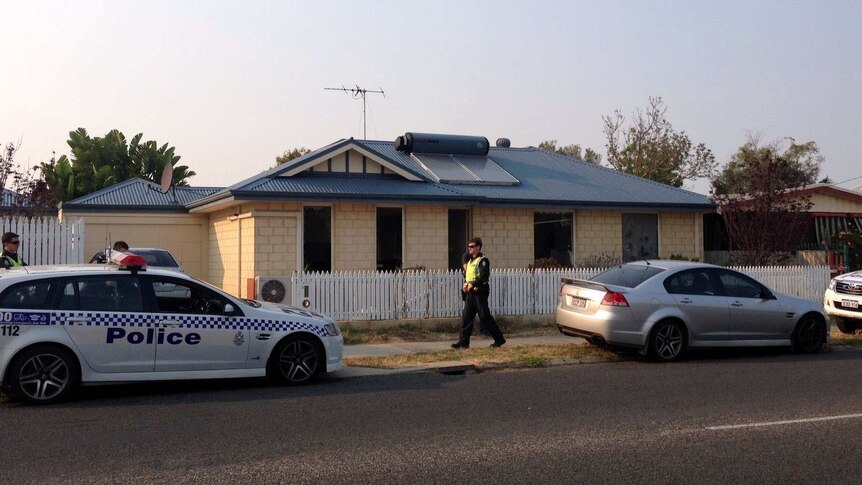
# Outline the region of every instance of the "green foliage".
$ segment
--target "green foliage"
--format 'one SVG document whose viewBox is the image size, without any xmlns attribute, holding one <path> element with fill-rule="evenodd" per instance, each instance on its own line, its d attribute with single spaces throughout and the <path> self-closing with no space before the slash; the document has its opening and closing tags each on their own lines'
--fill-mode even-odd
<svg viewBox="0 0 862 485">
<path fill-rule="evenodd" d="M 859 231 L 854 229 L 854 230 L 839 233 L 836 237 L 836 241 L 838 242 L 838 246 L 843 251 L 844 245 L 849 246 L 851 261 L 845 261 L 845 272 L 854 271 L 862 269 L 862 235 Z"/>
<path fill-rule="evenodd" d="M 557 147 L 557 140 L 545 140 L 539 144 L 538 148 L 547 151 L 583 160 L 597 165 L 601 163 L 601 155 L 590 148 L 582 149 L 581 145 L 577 144 L 572 144 L 560 147 Z"/>
<path fill-rule="evenodd" d="M 294 148 L 290 150 L 285 150 L 283 154 L 276 157 L 276 165 L 280 165 L 285 163 L 289 161 L 300 157 L 310 152 L 310 150 L 304 147 L 299 148 Z"/>
<path fill-rule="evenodd" d="M 785 138 L 789 143 L 785 150 L 781 151 L 782 141 L 763 146 L 757 140 L 752 138 L 743 145 L 720 172 L 712 181 L 712 191 L 714 195 L 744 194 L 753 196 L 764 193 L 773 193 L 795 189 L 814 183 L 817 179 L 823 159 L 815 142 L 811 141 L 798 145 L 793 138 Z"/>
<path fill-rule="evenodd" d="M 690 261 L 695 262 L 699 261 L 699 258 L 695 257 L 694 258 L 690 258 L 684 255 L 680 254 L 672 253 L 669 260 Z"/>
<path fill-rule="evenodd" d="M 91 137 L 83 127 L 69 133 L 68 145 L 71 149 L 71 158 L 63 155 L 59 159 L 41 163 L 39 167 L 49 192 L 56 202 L 71 200 L 134 177 L 139 177 L 159 183 L 164 166 L 168 163 L 176 164 L 181 158 L 174 154 L 175 149 L 167 144 L 159 145 L 154 141 L 141 142 L 142 134 L 138 134 L 128 143 L 123 133 L 117 130 L 112 130 L 103 137 Z M 175 185 L 184 186 L 188 185 L 187 179 L 195 175 L 186 165 L 175 165 L 173 169 L 173 181 Z"/>
<path fill-rule="evenodd" d="M 715 169 L 716 163 L 712 152 L 702 143 L 695 145 L 684 131 L 676 131 L 666 117 L 666 108 L 661 97 L 650 97 L 648 106 L 645 111 L 635 110 L 631 126 L 624 128 L 625 119 L 618 109 L 613 116 L 603 116 L 608 161 L 611 166 L 618 170 L 677 187 L 683 186 L 684 181 L 710 176 Z"/>
</svg>

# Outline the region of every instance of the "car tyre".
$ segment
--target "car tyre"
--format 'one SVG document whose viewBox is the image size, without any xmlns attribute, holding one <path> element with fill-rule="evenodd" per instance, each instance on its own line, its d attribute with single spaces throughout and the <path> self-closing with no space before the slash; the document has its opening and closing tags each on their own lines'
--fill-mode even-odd
<svg viewBox="0 0 862 485">
<path fill-rule="evenodd" d="M 14 398 L 28 403 L 40 405 L 57 403 L 69 398 L 77 391 L 81 381 L 81 371 L 77 360 L 72 352 L 62 347 L 49 345 L 38 345 L 26 349 L 15 358 L 10 368 L 8 376 L 11 393 Z"/>
<path fill-rule="evenodd" d="M 815 353 L 820 351 L 825 340 L 826 330 L 825 322 L 818 316 L 809 314 L 802 317 L 797 324 L 793 334 L 793 347 L 795 351 L 802 353 Z"/>
<path fill-rule="evenodd" d="M 855 322 L 853 320 L 841 317 L 836 317 L 836 325 L 840 332 L 844 334 L 854 334 L 859 327 L 859 325 Z"/>
<path fill-rule="evenodd" d="M 271 382 L 284 385 L 300 385 L 309 383 L 314 381 L 320 373 L 324 364 L 325 354 L 318 340 L 313 337 L 304 335 L 290 336 L 281 341 L 275 348 L 269 360 L 267 374 Z"/>
<path fill-rule="evenodd" d="M 686 339 L 686 332 L 684 327 L 681 323 L 671 320 L 666 320 L 660 322 L 655 326 L 650 334 L 649 343 L 649 354 L 655 360 L 661 362 L 670 362 L 678 359 L 685 349 Z"/>
</svg>

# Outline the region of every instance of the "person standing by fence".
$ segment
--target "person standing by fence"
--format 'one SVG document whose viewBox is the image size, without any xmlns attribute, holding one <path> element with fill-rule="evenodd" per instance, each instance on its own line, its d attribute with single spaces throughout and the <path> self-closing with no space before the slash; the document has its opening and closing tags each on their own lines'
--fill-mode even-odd
<svg viewBox="0 0 862 485">
<path fill-rule="evenodd" d="M 473 325 L 473 320 L 477 313 L 481 322 L 493 338 L 495 342 L 490 347 L 497 348 L 503 345 L 506 341 L 491 313 L 488 304 L 488 300 L 490 292 L 490 264 L 488 258 L 481 253 L 482 243 L 481 238 L 472 238 L 468 244 L 468 251 L 471 257 L 466 266 L 465 279 L 462 290 L 466 295 L 462 316 L 462 324 L 458 342 L 452 344 L 452 348 L 459 349 L 469 348 Z"/>
<path fill-rule="evenodd" d="M 8 269 L 14 267 L 27 266 L 23 259 L 17 254 L 20 244 L 20 239 L 19 235 L 13 232 L 7 232 L 2 235 L 3 252 L 0 256 L 0 266 Z"/>
</svg>

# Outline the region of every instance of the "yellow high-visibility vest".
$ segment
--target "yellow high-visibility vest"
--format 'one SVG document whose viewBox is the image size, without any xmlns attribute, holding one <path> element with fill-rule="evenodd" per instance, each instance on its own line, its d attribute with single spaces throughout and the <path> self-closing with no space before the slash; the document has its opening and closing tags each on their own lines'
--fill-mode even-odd
<svg viewBox="0 0 862 485">
<path fill-rule="evenodd" d="M 13 268 L 14 267 L 23 266 L 23 260 L 20 255 L 19 257 L 18 255 L 17 260 L 8 255 L 4 255 L 4 259 L 5 258 L 9 261 Z"/>
<path fill-rule="evenodd" d="M 479 263 L 486 257 L 482 256 L 480 257 L 474 258 L 468 261 L 465 275 L 465 282 L 471 282 L 475 281 L 478 277 L 478 272 L 477 270 Z"/>
</svg>

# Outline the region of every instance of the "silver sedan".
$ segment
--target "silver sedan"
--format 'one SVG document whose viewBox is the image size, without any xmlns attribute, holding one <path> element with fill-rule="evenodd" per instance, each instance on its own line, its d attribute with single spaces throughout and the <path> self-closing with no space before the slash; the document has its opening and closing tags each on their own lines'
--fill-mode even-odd
<svg viewBox="0 0 862 485">
<path fill-rule="evenodd" d="M 655 260 L 633 262 L 612 268 L 588 280 L 563 278 L 556 318 L 557 325 L 562 334 L 584 338 L 592 344 L 636 347 L 660 361 L 676 360 L 686 348 L 705 347 L 766 346 L 791 346 L 799 352 L 818 352 L 827 338 L 827 319 L 818 303 L 774 292 L 749 276 L 722 267 L 700 263 Z"/>
</svg>

